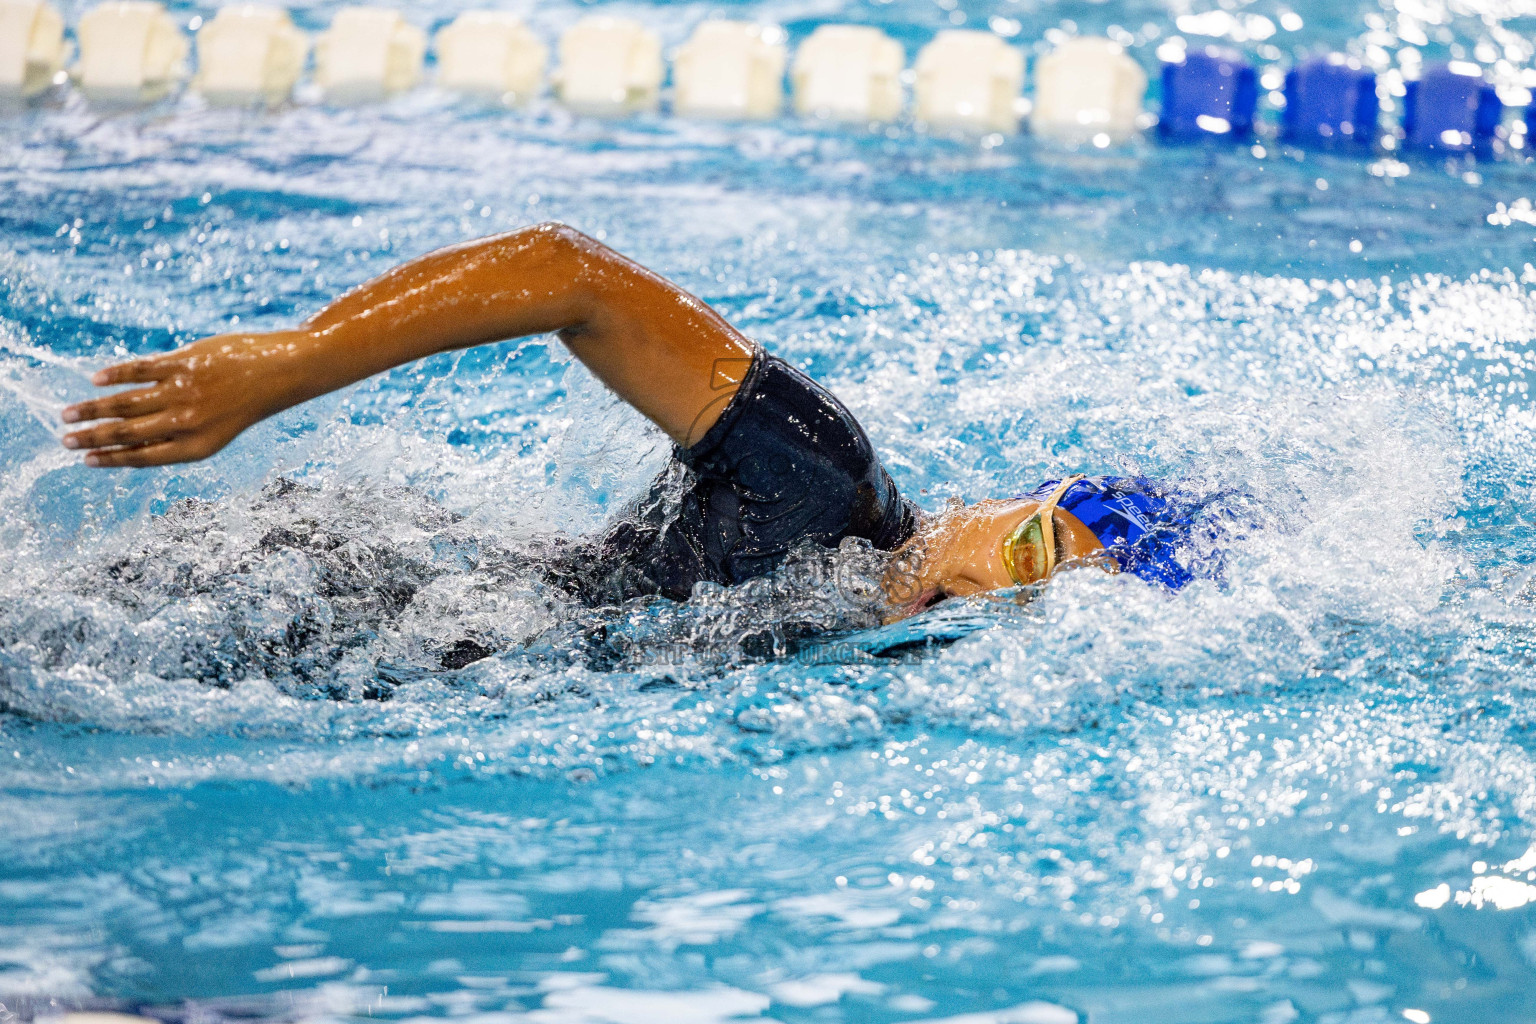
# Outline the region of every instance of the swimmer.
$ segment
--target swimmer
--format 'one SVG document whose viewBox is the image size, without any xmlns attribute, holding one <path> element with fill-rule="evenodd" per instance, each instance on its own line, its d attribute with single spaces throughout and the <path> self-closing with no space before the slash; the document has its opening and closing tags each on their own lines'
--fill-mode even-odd
<svg viewBox="0 0 1536 1024">
<path fill-rule="evenodd" d="M 1029 494 L 966 505 L 956 499 L 939 515 L 927 515 L 901 496 L 861 427 L 838 400 L 800 371 L 763 350 L 691 294 L 572 228 L 552 222 L 451 247 L 415 259 L 344 295 L 295 330 L 215 335 L 172 351 L 106 367 L 91 378 L 97 386 L 138 385 L 130 390 L 72 405 L 61 414 L 67 424 L 88 424 L 62 438 L 93 467 L 147 467 L 206 459 L 263 418 L 381 372 L 437 353 L 534 334 L 554 333 L 608 388 L 654 423 L 675 442 L 674 456 L 657 480 L 600 535 L 574 542 L 562 581 L 589 603 L 609 603 L 649 594 L 685 601 L 698 581 L 733 585 L 772 571 L 803 540 L 832 548 L 851 536 L 893 554 L 882 582 L 891 621 L 917 613 L 942 599 L 1045 583 L 1056 571 L 1077 566 L 1132 573 L 1176 590 L 1191 578 L 1174 553 L 1186 521 L 1171 497 L 1147 480 L 1073 476 L 1045 483 Z"/>
</svg>

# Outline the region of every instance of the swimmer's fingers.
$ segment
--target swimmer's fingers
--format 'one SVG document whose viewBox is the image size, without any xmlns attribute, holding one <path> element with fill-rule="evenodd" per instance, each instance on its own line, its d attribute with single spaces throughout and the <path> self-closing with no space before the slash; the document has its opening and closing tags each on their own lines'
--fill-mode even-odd
<svg viewBox="0 0 1536 1024">
<path fill-rule="evenodd" d="M 187 415 L 178 413 L 161 413 L 151 415 L 105 422 L 68 435 L 63 440 L 65 447 L 76 449 L 104 449 L 160 443 L 184 436 L 192 429 Z M 87 458 L 89 464 L 98 464 Z M 92 455 L 100 454 L 93 450 Z"/>
<path fill-rule="evenodd" d="M 104 468 L 127 467 L 151 467 L 199 460 L 212 452 L 203 451 L 202 447 L 184 439 L 179 439 L 144 445 L 115 448 L 88 453 L 85 459 L 87 465 Z"/>
<path fill-rule="evenodd" d="M 179 353 L 170 353 L 171 359 L 164 356 L 145 357 L 106 367 L 92 375 L 91 382 L 98 386 L 109 386 L 122 384 L 159 382 L 174 374 L 180 368 L 181 360 L 176 357 Z"/>
<path fill-rule="evenodd" d="M 159 412 L 168 407 L 169 399 L 164 389 L 156 387 L 138 389 L 99 399 L 89 400 L 66 407 L 62 413 L 62 420 L 67 423 L 85 422 L 106 419 L 124 419 Z"/>
</svg>

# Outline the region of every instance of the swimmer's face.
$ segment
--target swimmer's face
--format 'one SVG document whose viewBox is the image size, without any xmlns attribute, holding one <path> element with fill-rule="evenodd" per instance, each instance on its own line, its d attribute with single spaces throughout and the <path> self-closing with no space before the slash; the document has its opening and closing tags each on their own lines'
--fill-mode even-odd
<svg viewBox="0 0 1536 1024">
<path fill-rule="evenodd" d="M 984 501 L 968 507 L 954 498 L 941 514 L 925 521 L 910 541 L 896 552 L 882 582 L 891 611 L 890 622 L 915 614 L 946 597 L 962 597 L 1015 585 L 1002 560 L 1002 539 L 1013 524 L 1036 508 L 1036 502 Z"/>
<path fill-rule="evenodd" d="M 1015 585 L 1003 560 L 1002 545 L 1007 533 L 1037 510 L 1040 503 L 1032 500 L 987 500 L 968 506 L 953 498 L 941 514 L 924 521 L 912 539 L 895 553 L 881 583 L 890 609 L 887 622 L 912 616 L 946 597 L 965 597 Z M 1076 559 L 1082 559 L 1103 548 L 1090 530 L 1071 515 L 1058 508 L 1055 518 L 1058 554 L 1063 566 Z"/>
</svg>

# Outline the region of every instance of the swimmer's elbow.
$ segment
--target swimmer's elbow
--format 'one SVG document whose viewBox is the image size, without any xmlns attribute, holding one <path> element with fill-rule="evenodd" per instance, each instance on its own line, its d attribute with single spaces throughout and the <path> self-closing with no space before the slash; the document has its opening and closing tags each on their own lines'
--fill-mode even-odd
<svg viewBox="0 0 1536 1024">
<path fill-rule="evenodd" d="M 580 260 L 589 259 L 597 255 L 611 253 L 607 246 L 571 226 L 559 221 L 545 221 L 526 229 L 527 235 L 554 254 Z"/>
<path fill-rule="evenodd" d="M 624 286 L 645 271 L 608 246 L 561 221 L 545 221 L 519 232 L 525 241 L 530 241 L 542 257 L 541 262 L 553 272 L 560 282 L 558 289 L 571 319 L 560 328 L 563 336 L 584 333 L 592 329 L 595 321 L 607 321 L 629 303 Z"/>
<path fill-rule="evenodd" d="M 589 306 L 596 297 L 593 282 L 603 276 L 603 272 L 621 258 L 603 243 L 562 222 L 546 221 L 524 230 L 524 240 L 531 241 L 545 264 L 550 267 L 561 280 L 568 298 L 580 306 Z"/>
</svg>

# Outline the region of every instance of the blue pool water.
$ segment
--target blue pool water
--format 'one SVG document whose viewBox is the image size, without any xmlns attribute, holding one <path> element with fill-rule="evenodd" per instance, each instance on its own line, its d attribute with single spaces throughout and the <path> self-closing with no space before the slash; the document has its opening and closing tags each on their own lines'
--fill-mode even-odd
<svg viewBox="0 0 1536 1024">
<path fill-rule="evenodd" d="M 375 109 L 213 113 L 189 99 L 107 116 L 65 99 L 0 123 L 0 762 L 0 1019 L 115 1007 L 175 1021 L 465 1018 L 483 1022 L 1327 1022 L 1536 1020 L 1536 458 L 1528 383 L 1536 367 L 1536 168 L 1514 160 L 1481 166 L 1148 145 L 1075 155 L 1023 138 L 982 140 L 804 125 L 580 121 L 550 107 L 511 117 L 422 90 Z M 949 604 L 896 631 L 872 627 L 865 551 L 803 561 L 763 584 L 595 619 L 540 587 L 527 558 L 543 537 L 593 529 L 663 462 L 663 442 L 544 339 L 429 360 L 277 418 L 205 464 L 141 473 L 89 472 L 57 445 L 57 413 L 102 362 L 225 329 L 285 326 L 392 263 L 439 245 L 548 218 L 565 219 L 685 284 L 775 351 L 825 380 L 858 413 L 901 486 L 926 506 L 1018 492 L 1061 472 L 1137 472 L 1246 493 L 1258 528 L 1229 552 L 1225 580 L 1168 597 L 1127 576 L 1072 573 L 1036 602 Z M 711 9 L 780 21 L 797 41 L 826 19 L 875 21 L 913 49 L 940 27 L 994 24 L 1032 42 L 1069 20 L 1082 32 L 1124 27 L 1146 64 L 1191 7 L 1176 3 L 765 3 L 751 6 L 622 5 L 678 42 Z M 1304 27 L 1244 46 L 1287 58 L 1331 45 L 1467 56 L 1489 46 L 1530 75 L 1535 8 L 1524 0 L 1376 3 L 1233 4 L 1243 17 L 1300 13 Z M 556 3 L 529 12 L 549 35 L 585 10 Z M 466 5 L 433 0 L 410 15 L 436 25 Z M 330 2 L 298 7 L 309 28 L 329 20 Z"/>
</svg>

